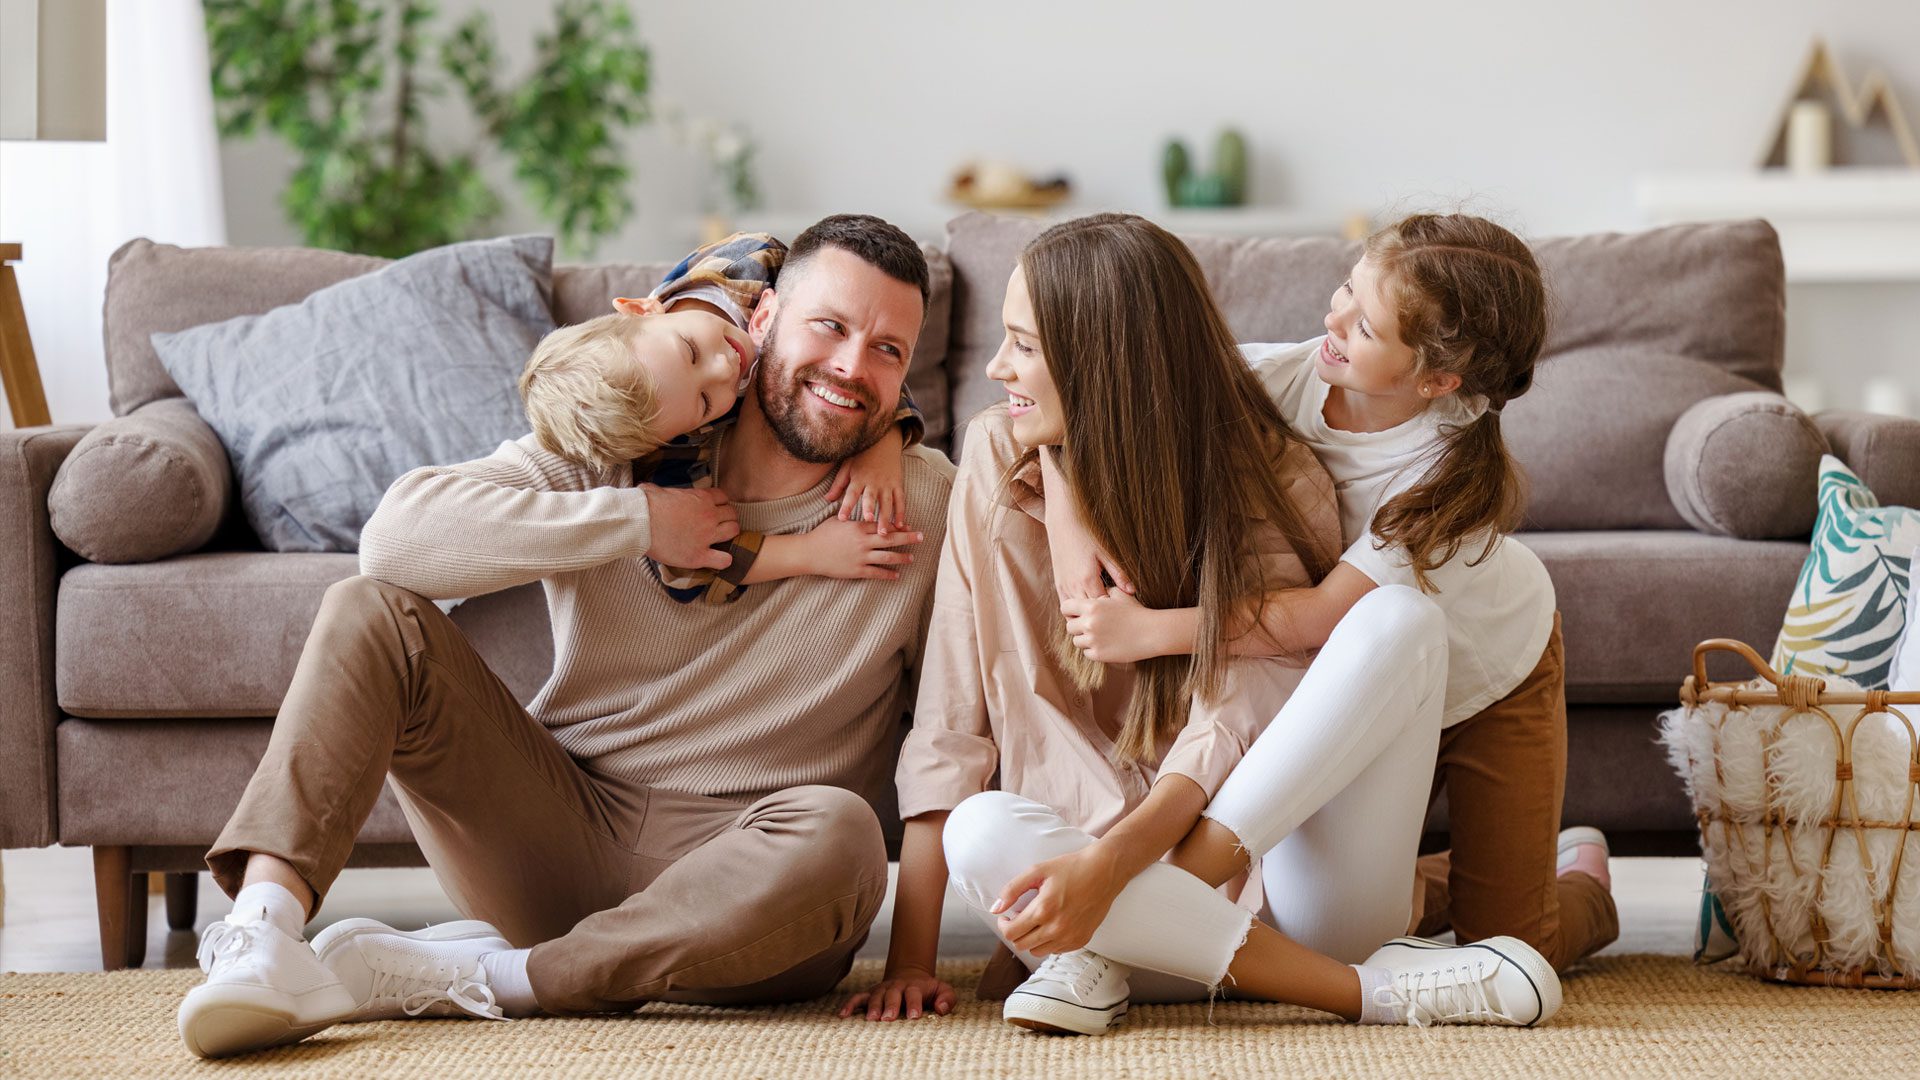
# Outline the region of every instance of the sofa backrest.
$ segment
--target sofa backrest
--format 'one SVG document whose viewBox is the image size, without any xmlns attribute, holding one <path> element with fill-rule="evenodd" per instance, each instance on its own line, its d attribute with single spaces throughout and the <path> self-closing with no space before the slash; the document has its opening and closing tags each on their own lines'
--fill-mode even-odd
<svg viewBox="0 0 1920 1080">
<path fill-rule="evenodd" d="M 1766 222 L 1674 226 L 1648 232 L 1545 239 L 1533 244 L 1555 304 L 1553 324 L 1534 389 L 1507 407 L 1503 430 L 1531 481 L 1530 527 L 1551 529 L 1688 527 L 1667 498 L 1662 460 L 1665 438 L 1681 412 L 1700 398 L 1740 390 L 1779 389 L 1784 347 L 1785 284 L 1777 237 Z M 1297 341 L 1320 335 L 1329 298 L 1359 256 L 1360 244 L 1331 238 L 1261 239 L 1185 236 L 1237 338 L 1244 341 Z M 1023 247 L 1046 226 L 1043 222 L 973 213 L 950 222 L 948 253 L 953 265 L 954 319 L 948 362 L 953 378 L 953 412 L 959 424 L 1003 395 L 983 371 L 1003 337 L 1000 310 L 1009 276 Z"/>
<path fill-rule="evenodd" d="M 162 366 L 150 340 L 153 333 L 179 330 L 297 303 L 318 289 L 376 270 L 388 259 L 308 248 L 181 247 L 137 239 L 122 246 L 110 259 L 104 314 L 105 352 L 112 410 L 119 417 L 155 400 L 182 396 L 180 390 Z M 951 271 L 944 252 L 928 247 L 931 292 L 925 324 L 913 358 L 908 384 L 926 417 L 928 443 L 945 447 L 949 428 L 948 379 L 945 361 L 951 306 Z M 605 313 L 613 296 L 645 296 L 675 264 L 673 262 L 555 266 L 552 299 L 555 322 L 564 326 Z"/>
</svg>

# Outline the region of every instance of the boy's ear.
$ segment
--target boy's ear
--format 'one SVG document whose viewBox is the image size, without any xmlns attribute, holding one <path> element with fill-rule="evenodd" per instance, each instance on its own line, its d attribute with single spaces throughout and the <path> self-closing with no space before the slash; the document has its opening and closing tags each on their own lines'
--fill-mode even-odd
<svg viewBox="0 0 1920 1080">
<path fill-rule="evenodd" d="M 767 330 L 772 324 L 778 310 L 779 301 L 774 288 L 767 288 L 761 293 L 749 318 L 747 329 L 756 346 L 763 345 Z"/>
<path fill-rule="evenodd" d="M 664 313 L 665 305 L 656 297 L 649 296 L 637 299 L 618 297 L 613 300 L 613 307 L 618 312 L 633 315 L 654 315 Z"/>
</svg>

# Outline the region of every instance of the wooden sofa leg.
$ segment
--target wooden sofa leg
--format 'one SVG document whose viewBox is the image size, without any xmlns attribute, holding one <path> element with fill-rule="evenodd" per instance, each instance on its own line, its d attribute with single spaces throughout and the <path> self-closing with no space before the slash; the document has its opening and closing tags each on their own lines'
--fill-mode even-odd
<svg viewBox="0 0 1920 1080">
<path fill-rule="evenodd" d="M 191 931 L 197 919 L 198 872 L 182 872 L 165 874 L 165 903 L 168 926 L 173 931 Z"/>
<path fill-rule="evenodd" d="M 142 966 L 146 951 L 148 899 L 147 873 L 131 871 L 131 849 L 124 846 L 100 846 L 93 849 L 96 896 L 103 969 L 108 970 Z"/>
</svg>

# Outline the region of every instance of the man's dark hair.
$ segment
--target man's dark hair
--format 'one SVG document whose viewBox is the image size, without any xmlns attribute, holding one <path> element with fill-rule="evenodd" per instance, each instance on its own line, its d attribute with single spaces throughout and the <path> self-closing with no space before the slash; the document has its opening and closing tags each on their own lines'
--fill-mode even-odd
<svg viewBox="0 0 1920 1080">
<path fill-rule="evenodd" d="M 918 244 L 899 228 L 876 216 L 857 214 L 837 214 L 822 219 L 802 232 L 790 245 L 782 273 L 787 274 L 823 249 L 837 248 L 852 254 L 897 280 L 917 287 L 925 307 L 930 295 L 930 273 L 924 256 Z"/>
</svg>

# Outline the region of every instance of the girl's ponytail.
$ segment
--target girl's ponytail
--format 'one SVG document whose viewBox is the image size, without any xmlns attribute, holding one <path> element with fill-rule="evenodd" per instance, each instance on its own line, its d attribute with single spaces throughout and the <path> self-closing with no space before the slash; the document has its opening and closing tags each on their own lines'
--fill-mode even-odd
<svg viewBox="0 0 1920 1080">
<path fill-rule="evenodd" d="M 1487 558 L 1504 534 L 1518 527 L 1526 504 L 1525 477 L 1503 442 L 1500 416 L 1506 403 L 1531 388 L 1535 366 L 1547 334 L 1547 297 L 1539 266 L 1524 242 L 1507 230 L 1485 219 L 1461 215 L 1414 215 L 1375 234 L 1366 241 L 1366 256 L 1381 272 L 1398 315 L 1401 337 L 1415 351 L 1415 377 L 1443 372 L 1459 377 L 1458 395 L 1483 410 L 1467 423 L 1444 429 L 1440 450 L 1422 479 L 1377 510 L 1372 529 L 1380 541 L 1404 548 L 1421 589 L 1433 592 L 1430 572 L 1454 558 L 1466 544 L 1483 545 L 1472 561 Z"/>
</svg>

